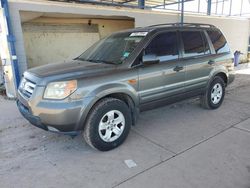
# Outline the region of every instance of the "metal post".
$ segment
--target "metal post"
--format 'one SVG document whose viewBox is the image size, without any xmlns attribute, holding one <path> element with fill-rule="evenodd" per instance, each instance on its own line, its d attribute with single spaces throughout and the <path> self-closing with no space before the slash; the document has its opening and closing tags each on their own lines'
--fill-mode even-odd
<svg viewBox="0 0 250 188">
<path fill-rule="evenodd" d="M 181 3 L 181 25 L 183 25 L 184 21 L 184 0 L 182 0 Z"/>
<path fill-rule="evenodd" d="M 242 14 L 243 4 L 243 0 L 241 0 L 241 6 L 240 13 L 240 17 Z"/>
<path fill-rule="evenodd" d="M 138 0 L 138 6 L 140 9 L 144 9 L 145 7 L 145 0 Z"/>
<path fill-rule="evenodd" d="M 232 8 L 232 0 L 230 0 L 230 7 L 229 12 L 229 16 L 231 16 Z"/>
<path fill-rule="evenodd" d="M 7 0 L 1 0 L 1 5 L 4 10 L 5 15 L 6 19 L 8 33 L 7 40 L 10 46 L 11 59 L 11 63 L 14 71 L 15 83 L 16 90 L 18 88 L 20 81 L 19 69 L 15 46 L 15 38 L 13 34 L 11 23 L 9 11 L 8 2 Z"/>
<path fill-rule="evenodd" d="M 223 0 L 222 5 L 222 15 L 224 15 L 224 4 L 225 0 Z"/>
<path fill-rule="evenodd" d="M 207 15 L 211 15 L 211 10 L 212 0 L 208 0 L 207 9 Z"/>
<path fill-rule="evenodd" d="M 198 0 L 198 13 L 200 13 L 200 0 Z"/>
<path fill-rule="evenodd" d="M 216 0 L 216 14 L 217 16 L 218 6 L 218 0 Z"/>
</svg>

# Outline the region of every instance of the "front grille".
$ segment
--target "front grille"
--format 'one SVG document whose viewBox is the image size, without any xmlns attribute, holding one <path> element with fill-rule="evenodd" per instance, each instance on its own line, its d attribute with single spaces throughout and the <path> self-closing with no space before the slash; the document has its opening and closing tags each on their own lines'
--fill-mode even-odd
<svg viewBox="0 0 250 188">
<path fill-rule="evenodd" d="M 33 82 L 25 78 L 23 78 L 20 84 L 19 90 L 22 94 L 28 98 L 30 98 L 32 95 L 36 86 L 37 85 Z"/>
</svg>

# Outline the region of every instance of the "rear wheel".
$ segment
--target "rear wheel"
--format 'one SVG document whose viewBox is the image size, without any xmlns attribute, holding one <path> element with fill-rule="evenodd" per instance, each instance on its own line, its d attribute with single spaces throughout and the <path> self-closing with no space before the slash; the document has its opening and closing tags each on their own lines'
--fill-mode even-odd
<svg viewBox="0 0 250 188">
<path fill-rule="evenodd" d="M 107 151 L 115 148 L 122 144 L 126 138 L 129 132 L 132 123 L 131 118 L 131 114 L 128 107 L 126 103 L 118 99 L 112 98 L 104 98 L 95 105 L 91 111 L 87 120 L 83 134 L 86 141 L 89 145 L 96 149 L 103 151 Z"/>
<path fill-rule="evenodd" d="M 225 91 L 225 83 L 223 79 L 221 77 L 217 76 L 216 76 L 209 85 L 209 86 L 207 89 L 207 90 L 204 95 L 201 96 L 201 103 L 202 107 L 209 109 L 215 109 L 219 107 L 222 103 L 224 99 Z"/>
</svg>

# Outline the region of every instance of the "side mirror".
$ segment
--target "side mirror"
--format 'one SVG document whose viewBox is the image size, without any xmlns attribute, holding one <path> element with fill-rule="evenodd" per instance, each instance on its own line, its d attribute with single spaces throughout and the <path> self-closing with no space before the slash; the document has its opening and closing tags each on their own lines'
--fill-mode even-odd
<svg viewBox="0 0 250 188">
<path fill-rule="evenodd" d="M 159 58 L 155 55 L 144 55 L 142 58 L 142 63 L 145 64 L 155 64 L 160 62 Z"/>
</svg>

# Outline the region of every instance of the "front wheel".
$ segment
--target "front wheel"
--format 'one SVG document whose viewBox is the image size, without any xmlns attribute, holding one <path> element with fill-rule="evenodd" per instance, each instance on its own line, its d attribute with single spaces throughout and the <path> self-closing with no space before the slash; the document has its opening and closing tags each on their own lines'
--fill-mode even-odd
<svg viewBox="0 0 250 188">
<path fill-rule="evenodd" d="M 115 148 L 122 144 L 126 138 L 129 132 L 132 123 L 131 118 L 131 114 L 128 107 L 126 103 L 118 99 L 112 98 L 104 98 L 97 103 L 93 108 L 90 113 L 87 120 L 83 134 L 86 141 L 92 147 L 101 151 L 107 151 Z"/>
<path fill-rule="evenodd" d="M 211 109 L 215 109 L 219 108 L 222 103 L 224 99 L 225 91 L 225 84 L 224 80 L 220 77 L 216 76 L 209 85 L 204 95 L 201 96 L 201 104 L 204 108 Z"/>
</svg>

